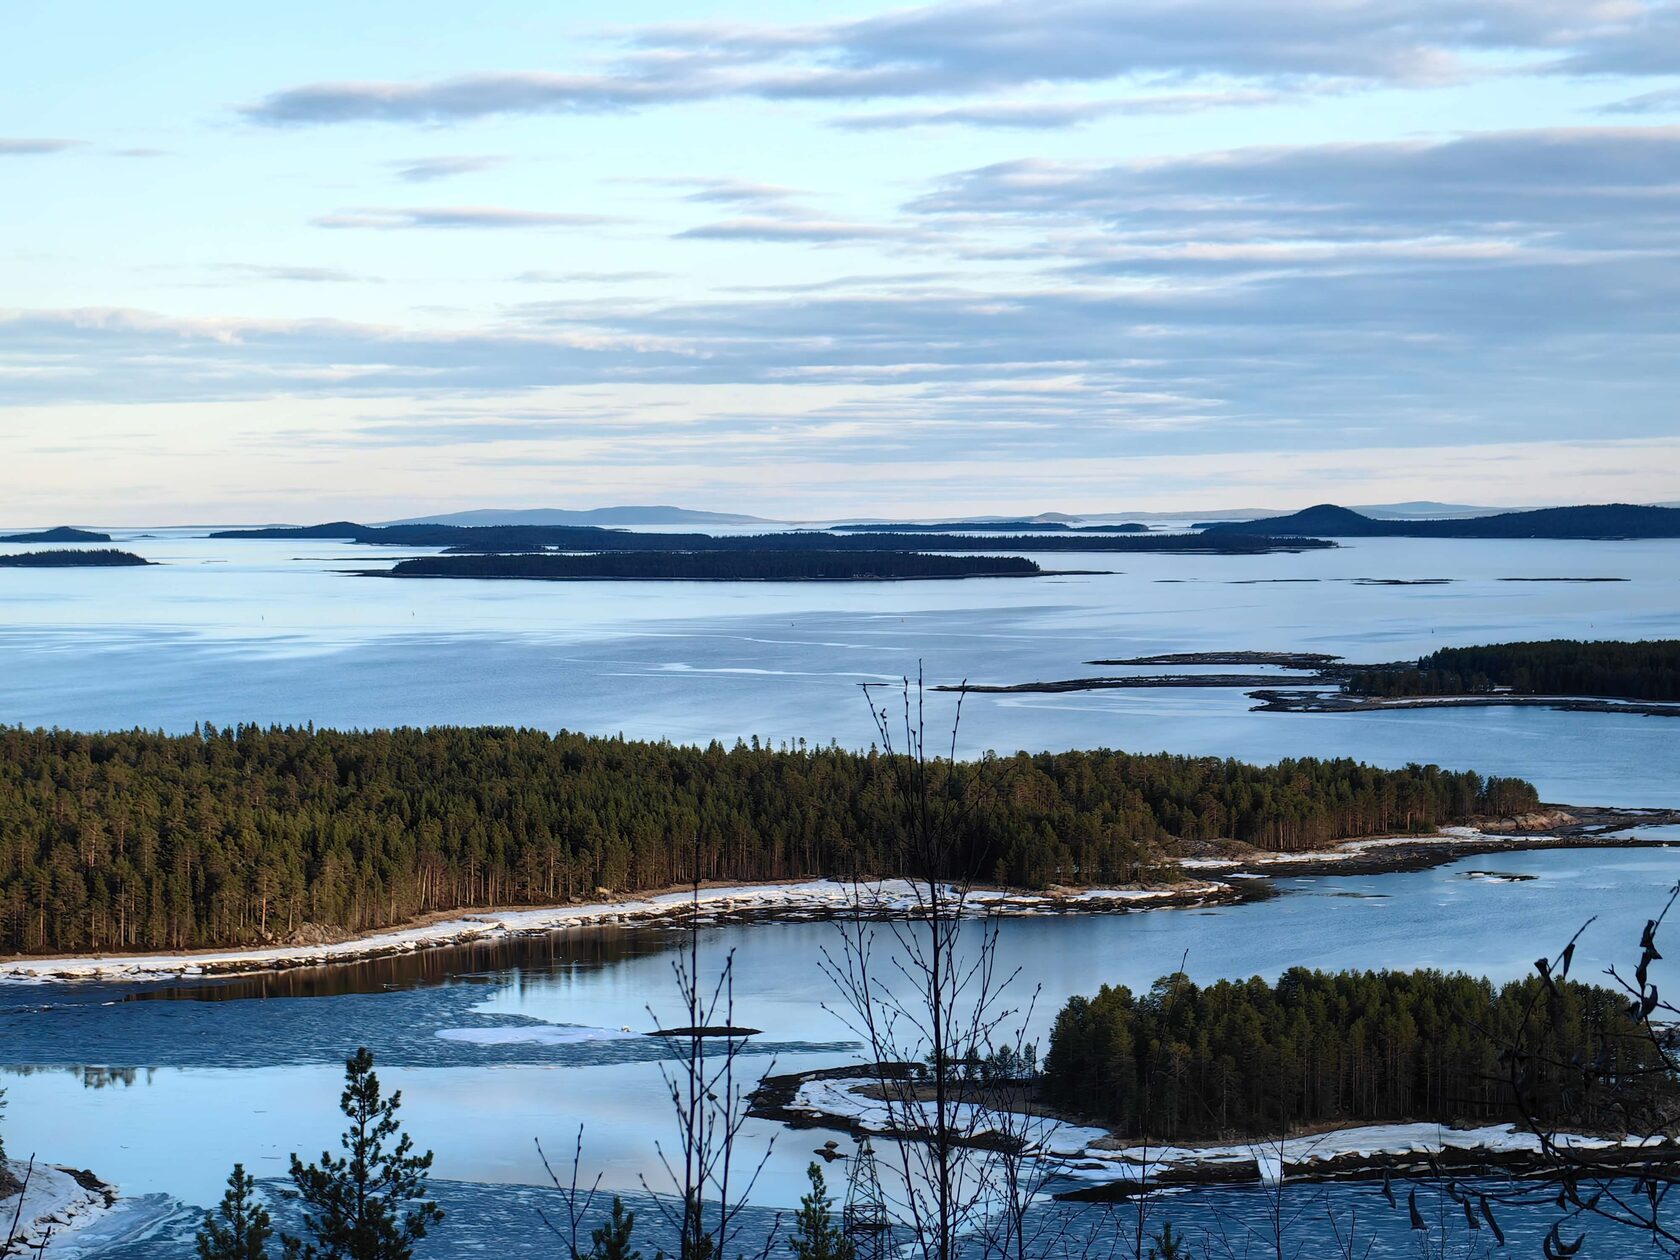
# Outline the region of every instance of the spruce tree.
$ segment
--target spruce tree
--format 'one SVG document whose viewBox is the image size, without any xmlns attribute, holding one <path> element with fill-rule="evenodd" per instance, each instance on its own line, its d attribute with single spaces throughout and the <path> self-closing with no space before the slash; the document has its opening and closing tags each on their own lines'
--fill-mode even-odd
<svg viewBox="0 0 1680 1260">
<path fill-rule="evenodd" d="M 319 1165 L 304 1165 L 294 1152 L 291 1158 L 291 1177 L 307 1210 L 304 1220 L 309 1239 L 283 1235 L 285 1260 L 410 1260 L 414 1247 L 445 1215 L 426 1195 L 432 1152 L 414 1155 L 412 1138 L 402 1131 L 396 1115 L 401 1103 L 400 1090 L 383 1100 L 372 1054 L 364 1047 L 346 1062 L 346 1084 L 339 1106 L 351 1122 L 340 1140 L 344 1155 L 335 1158 L 324 1151 Z"/>
<path fill-rule="evenodd" d="M 855 1260 L 856 1246 L 833 1221 L 833 1202 L 828 1196 L 821 1168 L 813 1161 L 807 1169 L 811 1188 L 802 1199 L 794 1220 L 794 1231 L 789 1240 L 789 1247 L 797 1260 Z"/>
<path fill-rule="evenodd" d="M 635 1213 L 626 1211 L 622 1202 L 616 1195 L 613 1200 L 609 1218 L 603 1225 L 591 1232 L 592 1247 L 585 1260 L 643 1260 L 640 1251 L 633 1248 L 631 1241 L 635 1220 Z"/>
<path fill-rule="evenodd" d="M 255 1181 L 237 1162 L 228 1178 L 228 1188 L 216 1210 L 206 1214 L 196 1236 L 196 1249 L 199 1260 L 268 1260 L 267 1242 L 273 1235 L 270 1214 L 255 1197 Z"/>
</svg>

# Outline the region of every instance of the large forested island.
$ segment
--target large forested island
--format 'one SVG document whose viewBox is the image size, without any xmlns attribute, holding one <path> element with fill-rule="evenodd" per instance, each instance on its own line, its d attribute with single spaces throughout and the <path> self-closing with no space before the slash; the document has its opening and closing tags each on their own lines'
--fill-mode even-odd
<svg viewBox="0 0 1680 1260">
<path fill-rule="evenodd" d="M 538 551 L 548 548 L 574 552 L 653 552 L 670 551 L 757 552 L 783 550 L 932 551 L 961 553 L 986 552 L 1053 551 L 1246 554 L 1328 548 L 1336 544 L 1319 538 L 1270 537 L 1241 534 L 1119 534 L 1051 531 L 1028 536 L 925 533 L 797 531 L 751 535 L 713 535 L 701 533 L 658 533 L 576 526 L 364 526 L 349 521 L 322 525 L 221 531 L 209 536 L 221 539 L 319 539 L 378 545 L 442 547 L 458 553 Z"/>
<path fill-rule="evenodd" d="M 0 567 L 29 568 L 131 567 L 150 565 L 150 561 L 132 553 L 113 549 L 55 549 L 42 551 L 0 555 Z"/>
<path fill-rule="evenodd" d="M 1415 665 L 1357 670 L 1347 679 L 1347 691 L 1358 695 L 1380 697 L 1456 695 L 1486 695 L 1500 690 L 1517 694 L 1621 698 L 1655 701 L 1680 701 L 1680 640 L 1626 641 L 1546 640 L 1442 649 L 1419 659 Z"/>
<path fill-rule="evenodd" d="M 1264 534 L 1271 536 L 1456 538 L 1463 539 L 1593 539 L 1680 538 L 1680 508 L 1624 504 L 1588 505 L 1510 512 L 1474 518 L 1379 520 L 1336 505 L 1321 504 L 1290 515 L 1249 521 L 1209 523 L 1203 526 L 1203 536 Z"/>
<path fill-rule="evenodd" d="M 402 578 L 569 580 L 732 581 L 866 581 L 1041 576 L 1040 565 L 1020 557 L 981 555 L 946 555 L 909 552 L 796 551 L 784 550 L 755 552 L 642 552 L 585 554 L 539 553 L 449 555 L 403 560 L 388 570 L 363 570 L 363 575 Z"/>
<path fill-rule="evenodd" d="M 1500 1052 L 1518 1043 L 1520 1026 L 1540 978 L 1495 987 L 1485 979 L 1436 971 L 1327 973 L 1294 967 L 1274 984 L 1258 977 L 1200 987 L 1181 974 L 1163 978 L 1146 995 L 1106 986 L 1093 998 L 1071 998 L 1055 1022 L 1042 1085 L 1046 1101 L 1067 1114 L 1102 1123 L 1125 1135 L 1171 1141 L 1236 1136 L 1277 1137 L 1309 1126 L 1374 1121 L 1505 1122 L 1517 1119 Z M 1555 1064 L 1595 1062 L 1606 1076 L 1676 1095 L 1658 1047 L 1630 1016 L 1626 996 L 1606 988 L 1561 982 L 1537 1061 Z M 1617 1131 L 1626 1120 L 1609 1091 L 1583 1092 L 1578 1074 L 1549 1084 L 1544 1071 L 1529 1072 L 1538 1118 L 1555 1123 Z"/>
<path fill-rule="evenodd" d="M 110 535 L 67 526 L 61 526 L 38 531 L 0 535 L 0 543 L 107 543 L 113 540 Z"/>
<path fill-rule="evenodd" d="M 248 726 L 176 736 L 142 732 L 99 734 L 0 728 L 0 949 L 26 953 L 195 947 L 292 939 L 307 924 L 353 933 L 402 922 L 424 912 L 480 905 L 543 905 L 700 879 L 733 881 L 900 873 L 900 769 L 883 756 L 829 748 L 689 747 L 500 728 L 446 728 L 353 732 Z M 1286 760 L 1269 767 L 1218 759 L 1101 750 L 934 764 L 934 790 L 984 803 L 964 815 L 945 852 L 952 870 L 1015 886 L 1136 882 L 1185 843 L 1226 836 L 1272 850 L 1303 851 L 1362 834 L 1429 831 L 1440 824 L 1534 809 L 1537 795 L 1528 783 L 1424 766 L 1385 771 L 1349 760 Z"/>
</svg>

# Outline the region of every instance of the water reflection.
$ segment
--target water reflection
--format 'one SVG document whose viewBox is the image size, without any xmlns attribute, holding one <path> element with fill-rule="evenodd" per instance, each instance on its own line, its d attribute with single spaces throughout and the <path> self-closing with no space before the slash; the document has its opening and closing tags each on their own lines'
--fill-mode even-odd
<svg viewBox="0 0 1680 1260">
<path fill-rule="evenodd" d="M 451 984 L 510 986 L 516 994 L 538 979 L 570 971 L 592 971 L 625 961 L 665 954 L 682 939 L 675 928 L 602 926 L 568 929 L 454 945 L 365 960 L 144 988 L 125 993 L 124 1001 L 234 1001 L 251 999 L 336 997 L 391 992 Z"/>
</svg>

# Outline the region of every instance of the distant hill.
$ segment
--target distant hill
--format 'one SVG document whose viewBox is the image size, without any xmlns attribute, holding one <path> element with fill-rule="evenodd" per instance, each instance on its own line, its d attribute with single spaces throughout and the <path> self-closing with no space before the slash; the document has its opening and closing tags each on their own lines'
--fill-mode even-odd
<svg viewBox="0 0 1680 1260">
<path fill-rule="evenodd" d="M 1321 504 L 1290 515 L 1243 522 L 1216 522 L 1207 524 L 1204 534 L 1262 534 L 1275 537 L 1398 537 L 1492 539 L 1595 539 L 1680 538 L 1680 509 L 1626 504 L 1589 505 L 1508 512 L 1474 518 L 1381 520 L 1333 504 Z"/>
<path fill-rule="evenodd" d="M 65 526 L 38 531 L 4 535 L 0 535 L 0 543 L 104 543 L 112 541 L 111 535 Z"/>
<path fill-rule="evenodd" d="M 466 526 L 525 526 L 570 525 L 619 526 L 680 524 L 728 524 L 751 525 L 776 523 L 768 519 L 749 515 L 694 510 L 665 505 L 648 506 L 622 506 L 582 510 L 553 509 L 549 508 L 524 510 L 480 509 L 413 517 L 378 523 L 395 526 L 430 524 L 444 524 Z"/>
</svg>

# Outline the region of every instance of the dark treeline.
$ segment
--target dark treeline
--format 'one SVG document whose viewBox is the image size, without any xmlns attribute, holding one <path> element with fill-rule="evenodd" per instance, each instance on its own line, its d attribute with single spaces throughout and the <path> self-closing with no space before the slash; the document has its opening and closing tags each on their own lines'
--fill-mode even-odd
<svg viewBox="0 0 1680 1260">
<path fill-rule="evenodd" d="M 457 553 L 534 551 L 546 548 L 583 552 L 737 551 L 752 552 L 785 550 L 914 551 L 925 550 L 949 552 L 1058 551 L 1246 554 L 1334 547 L 1332 542 L 1311 538 L 1269 538 L 1239 534 L 1115 534 L 1053 531 L 1025 536 L 924 533 L 796 531 L 750 535 L 638 532 L 582 526 L 363 526 L 351 522 L 305 527 L 282 527 L 218 532 L 210 537 L 234 539 L 341 539 L 365 544 L 443 547 Z"/>
<path fill-rule="evenodd" d="M 0 567 L 28 568 L 111 567 L 145 566 L 152 563 L 135 554 L 115 549 L 98 548 L 94 549 L 59 549 L 0 555 Z"/>
<path fill-rule="evenodd" d="M 882 755 L 829 748 L 694 747 L 499 728 L 442 728 L 352 732 L 246 726 L 183 736 L 0 729 L 0 949 L 25 952 L 192 947 L 294 937 L 306 923 L 352 932 L 398 923 L 422 912 L 478 905 L 550 904 L 701 879 L 728 881 L 904 873 L 897 766 Z M 1027 755 L 935 766 L 936 788 L 972 802 L 942 852 L 949 869 L 1017 886 L 1135 881 L 1178 842 L 1230 836 L 1274 850 L 1302 850 L 1359 834 L 1419 830 L 1479 814 L 1532 809 L 1536 793 L 1527 783 L 1423 766 L 1388 772 L 1348 760 L 1294 760 L 1263 768 L 1227 760 L 1100 751 Z"/>
<path fill-rule="evenodd" d="M 1430 970 L 1326 973 L 1295 968 L 1272 984 L 1258 977 L 1200 987 L 1181 975 L 1164 978 L 1140 997 L 1123 987 L 1105 987 L 1093 998 L 1075 997 L 1061 1010 L 1053 1030 L 1043 1083 L 1051 1105 L 1135 1135 L 1167 1140 L 1223 1136 L 1275 1136 L 1308 1125 L 1341 1122 L 1419 1121 L 1492 1123 L 1517 1119 L 1499 1051 L 1513 1043 L 1540 978 L 1531 978 L 1496 989 L 1485 979 Z M 1674 1083 L 1660 1071 L 1660 1051 L 1630 1018 L 1626 997 L 1606 988 L 1560 983 L 1540 1060 L 1556 1063 L 1600 1062 L 1635 1088 L 1674 1092 Z M 1612 1090 L 1598 1096 L 1546 1085 L 1536 1073 L 1540 1118 L 1553 1123 L 1615 1128 L 1622 1113 L 1611 1107 Z"/>
<path fill-rule="evenodd" d="M 1359 694 L 1381 696 L 1472 694 L 1502 689 L 1531 694 L 1614 697 L 1658 701 L 1680 701 L 1680 639 L 1636 642 L 1552 640 L 1443 649 L 1420 659 L 1414 668 L 1368 670 L 1355 673 L 1348 681 L 1348 690 Z"/>
<path fill-rule="evenodd" d="M 857 581 L 925 578 L 1028 577 L 1040 574 L 1040 566 L 1025 558 L 983 555 L 944 555 L 909 552 L 865 552 L 814 550 L 756 552 L 659 552 L 580 554 L 537 553 L 452 555 L 403 560 L 388 571 L 368 571 L 368 575 L 404 578 L 488 578 L 562 580 L 619 579 L 710 581 Z"/>
</svg>

